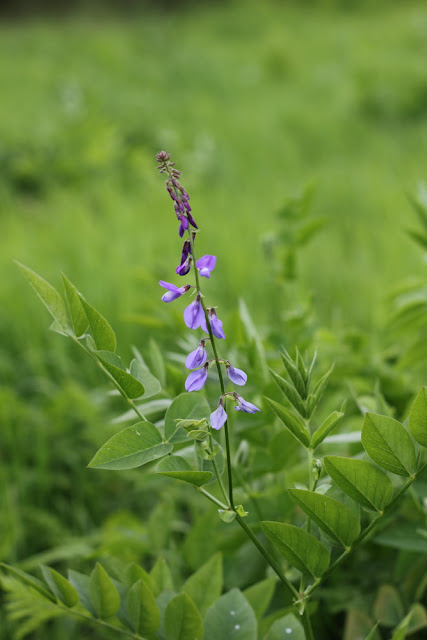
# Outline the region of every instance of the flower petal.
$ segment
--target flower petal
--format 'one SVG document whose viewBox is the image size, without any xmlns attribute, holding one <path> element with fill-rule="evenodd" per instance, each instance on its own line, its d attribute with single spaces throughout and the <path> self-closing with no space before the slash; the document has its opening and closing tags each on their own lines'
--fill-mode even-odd
<svg viewBox="0 0 427 640">
<path fill-rule="evenodd" d="M 247 374 L 243 371 L 237 368 L 235 368 L 231 365 L 230 365 L 228 366 L 227 367 L 227 373 L 230 380 L 235 384 L 241 386 L 245 385 L 247 381 Z"/>
<path fill-rule="evenodd" d="M 211 425 L 213 429 L 218 430 L 224 425 L 228 418 L 227 414 L 223 406 L 220 401 L 219 407 L 215 411 L 210 414 Z"/>
<path fill-rule="evenodd" d="M 234 394 L 236 399 L 238 403 L 238 406 L 234 406 L 235 410 L 253 414 L 257 411 L 261 410 L 253 404 L 243 399 L 240 395 L 236 394 Z"/>
<path fill-rule="evenodd" d="M 201 326 L 202 319 L 204 316 L 204 312 L 199 298 L 195 298 L 197 299 L 185 308 L 184 313 L 184 321 L 187 327 L 191 329 L 196 329 Z"/>
<path fill-rule="evenodd" d="M 185 388 L 188 392 L 197 391 L 202 389 L 206 381 L 208 375 L 208 371 L 206 365 L 201 369 L 197 369 L 196 371 L 192 371 L 187 378 L 185 382 Z"/>
<path fill-rule="evenodd" d="M 185 364 L 187 369 L 194 369 L 198 367 L 205 362 L 207 356 L 206 351 L 203 345 L 200 343 L 196 350 L 192 351 L 187 357 Z"/>
</svg>

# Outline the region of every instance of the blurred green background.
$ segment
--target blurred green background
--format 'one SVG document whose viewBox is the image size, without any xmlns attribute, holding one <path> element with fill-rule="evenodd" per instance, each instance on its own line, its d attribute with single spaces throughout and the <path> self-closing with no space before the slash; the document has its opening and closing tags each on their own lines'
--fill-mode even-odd
<svg viewBox="0 0 427 640">
<path fill-rule="evenodd" d="M 406 196 L 427 173 L 427 8 L 425 2 L 293 2 L 236 0 L 231 2 L 167 3 L 130 3 L 118 8 L 101 2 L 71 5 L 73 10 L 42 12 L 24 2 L 11 6 L 0 24 L 0 269 L 0 340 L 1 502 L 8 515 L 1 523 L 0 559 L 15 562 L 60 543 L 66 534 L 87 535 L 122 506 L 137 513 L 141 477 L 130 473 L 117 477 L 85 471 L 85 465 L 104 438 L 111 409 L 97 394 L 84 391 L 102 382 L 96 371 L 58 336 L 45 331 L 50 321 L 13 263 L 14 258 L 28 265 L 59 287 L 61 270 L 114 325 L 123 351 L 132 341 L 144 351 L 151 337 L 170 348 L 184 332 L 181 317 L 182 304 L 163 306 L 158 279 L 178 282 L 174 272 L 181 254 L 174 211 L 155 168 L 155 152 L 166 148 L 176 160 L 201 230 L 198 251 L 219 256 L 215 275 L 207 285 L 210 301 L 218 304 L 225 326 L 243 295 L 260 332 L 281 331 L 283 317 L 275 314 L 272 299 L 278 296 L 261 238 L 278 233 L 277 214 L 289 196 L 299 193 L 307 182 L 317 183 L 311 212 L 329 221 L 299 259 L 297 290 L 312 295 L 311 309 L 321 325 L 331 332 L 354 326 L 381 340 L 390 289 L 409 276 L 424 277 L 425 269 L 421 253 L 403 231 L 415 221 Z M 121 502 L 124 490 L 130 497 L 125 505 Z"/>
</svg>

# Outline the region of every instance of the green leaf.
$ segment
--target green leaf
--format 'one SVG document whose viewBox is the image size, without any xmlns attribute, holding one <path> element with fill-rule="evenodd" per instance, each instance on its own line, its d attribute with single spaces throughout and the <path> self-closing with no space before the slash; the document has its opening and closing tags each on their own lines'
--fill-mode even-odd
<svg viewBox="0 0 427 640">
<path fill-rule="evenodd" d="M 46 566 L 42 565 L 41 570 L 44 578 L 51 590 L 59 600 L 60 600 L 68 607 L 74 607 L 79 601 L 79 596 L 76 590 L 65 577 L 53 569 Z"/>
<path fill-rule="evenodd" d="M 160 383 L 163 388 L 166 384 L 166 370 L 164 358 L 162 353 L 156 341 L 151 337 L 149 344 L 149 355 L 151 367 L 153 371 Z"/>
<path fill-rule="evenodd" d="M 328 496 L 306 490 L 294 489 L 290 489 L 289 492 L 292 498 L 309 517 L 314 520 L 319 527 L 324 531 L 334 540 L 345 547 L 350 547 L 352 543 L 360 533 L 360 525 L 358 515 L 340 502 Z"/>
<path fill-rule="evenodd" d="M 165 629 L 168 640 L 203 640 L 203 622 L 199 612 L 192 599 L 185 593 L 181 593 L 173 598 L 169 603 L 165 612 Z"/>
<path fill-rule="evenodd" d="M 250 604 L 251 605 L 258 620 L 261 619 L 268 608 L 273 597 L 277 582 L 277 577 L 272 576 L 261 581 L 244 590 L 243 594 Z"/>
<path fill-rule="evenodd" d="M 93 352 L 105 368 L 112 376 L 124 391 L 128 398 L 133 399 L 137 398 L 144 394 L 144 385 L 132 375 L 128 373 L 120 366 L 121 362 L 117 355 L 110 351 L 101 350 Z"/>
<path fill-rule="evenodd" d="M 165 591 L 174 591 L 174 586 L 172 576 L 169 568 L 163 556 L 159 556 L 149 575 L 152 580 L 154 588 L 154 594 L 156 597 Z"/>
<path fill-rule="evenodd" d="M 313 434 L 311 440 L 311 445 L 313 449 L 317 448 L 321 443 L 329 434 L 334 428 L 340 419 L 343 417 L 344 413 L 335 411 L 326 418 L 322 424 Z"/>
<path fill-rule="evenodd" d="M 288 374 L 292 381 L 294 386 L 301 398 L 306 399 L 306 386 L 303 378 L 297 367 L 294 364 L 288 353 L 286 351 L 280 354 L 284 365 L 286 369 Z"/>
<path fill-rule="evenodd" d="M 20 569 L 16 568 L 1 562 L 0 567 L 18 578 L 20 581 L 34 589 L 40 594 L 44 597 L 53 602 L 55 602 L 55 599 L 49 591 L 47 590 L 42 582 L 31 575 L 25 572 Z"/>
<path fill-rule="evenodd" d="M 410 620 L 408 628 L 408 632 L 412 633 L 421 629 L 427 627 L 427 612 L 424 606 L 419 603 L 416 603 L 411 606 L 408 616 L 410 616 Z"/>
<path fill-rule="evenodd" d="M 293 614 L 290 613 L 275 621 L 264 638 L 264 640 L 285 640 L 287 637 L 290 640 L 305 640 L 305 635 L 304 630 L 300 622 Z"/>
<path fill-rule="evenodd" d="M 203 616 L 209 607 L 221 594 L 223 583 L 222 558 L 221 553 L 217 553 L 193 574 L 186 581 L 182 587 L 182 591 L 191 597 L 197 607 Z"/>
<path fill-rule="evenodd" d="M 410 436 L 402 425 L 395 419 L 377 414 L 368 412 L 366 413 L 361 437 L 362 443 L 369 456 L 379 465 L 387 470 L 399 475 L 409 476 L 415 472 L 416 468 L 416 458 L 414 445 Z"/>
<path fill-rule="evenodd" d="M 91 601 L 97 616 L 102 619 L 106 619 L 115 615 L 118 611 L 120 607 L 120 596 L 110 577 L 100 563 L 97 563 L 89 579 L 89 588 Z"/>
<path fill-rule="evenodd" d="M 208 482 L 212 478 L 213 474 L 208 471 L 194 471 L 189 464 L 184 458 L 177 456 L 169 456 L 163 459 L 157 466 L 155 473 L 177 479 L 191 484 L 197 487 L 200 487 Z"/>
<path fill-rule="evenodd" d="M 377 634 L 378 624 L 380 623 L 376 623 L 369 633 L 368 636 L 366 636 L 365 640 L 374 640 L 377 638 Z"/>
<path fill-rule="evenodd" d="M 224 523 L 228 524 L 232 523 L 235 519 L 237 515 L 235 511 L 230 509 L 218 509 L 218 513 L 220 518 Z"/>
<path fill-rule="evenodd" d="M 288 561 L 291 565 L 295 567 L 305 574 L 309 574 L 316 578 L 321 576 L 329 566 L 329 553 L 326 548 L 313 536 L 297 526 L 275 522 L 265 521 L 261 523 L 261 527 L 266 536 L 274 543 L 282 554 Z"/>
<path fill-rule="evenodd" d="M 68 579 L 69 581 L 79 594 L 81 604 L 91 615 L 95 616 L 96 614 L 91 601 L 89 583 L 89 576 L 85 575 L 73 570 L 68 570 Z"/>
<path fill-rule="evenodd" d="M 427 387 L 423 387 L 417 396 L 411 410 L 409 417 L 409 427 L 412 435 L 416 441 L 424 447 L 427 447 Z"/>
<path fill-rule="evenodd" d="M 320 401 L 327 386 L 331 375 L 334 369 L 334 364 L 319 380 L 314 387 L 313 390 L 308 399 L 308 403 L 307 410 L 308 416 L 312 415 L 317 405 Z"/>
<path fill-rule="evenodd" d="M 89 323 L 87 317 L 80 299 L 80 294 L 76 288 L 67 278 L 63 273 L 62 275 L 70 316 L 75 336 L 80 337 L 85 334 L 89 326 Z"/>
<path fill-rule="evenodd" d="M 211 412 L 210 406 L 202 395 L 193 393 L 182 393 L 173 400 L 166 413 L 165 420 L 165 427 L 164 431 L 166 440 L 169 441 L 180 427 L 175 421 L 177 419 L 194 419 L 198 420 L 204 418 L 208 418 Z"/>
<path fill-rule="evenodd" d="M 137 358 L 136 358 L 131 361 L 129 371 L 130 369 L 130 374 L 142 384 L 144 388 L 144 399 L 151 397 L 157 394 L 161 391 L 161 385 L 158 379 L 154 377 L 144 364 Z"/>
<path fill-rule="evenodd" d="M 133 630 L 139 635 L 151 637 L 157 630 L 160 626 L 161 620 L 160 610 L 152 593 L 144 580 L 140 579 L 129 589 L 127 596 L 127 608 L 132 626 Z"/>
<path fill-rule="evenodd" d="M 376 511 L 382 511 L 392 499 L 393 492 L 392 483 L 386 474 L 368 461 L 335 456 L 327 456 L 324 460 L 325 468 L 330 477 L 335 481 L 339 488 L 361 505 L 368 509 Z"/>
<path fill-rule="evenodd" d="M 152 580 L 150 576 L 142 567 L 135 563 L 131 563 L 126 569 L 125 580 L 126 584 L 130 587 L 138 581 L 141 580 L 146 584 L 150 591 L 154 593 L 155 589 Z"/>
<path fill-rule="evenodd" d="M 296 416 L 290 411 L 273 400 L 265 398 L 269 405 L 284 425 L 304 447 L 309 447 L 311 436 L 305 424 Z"/>
<path fill-rule="evenodd" d="M 382 585 L 379 590 L 374 603 L 373 612 L 376 619 L 381 620 L 381 624 L 385 626 L 393 627 L 398 624 L 404 615 L 404 611 L 400 597 L 395 587 L 388 585 Z"/>
<path fill-rule="evenodd" d="M 220 597 L 209 609 L 205 617 L 205 631 L 204 640 L 257 640 L 257 622 L 254 612 L 246 599 L 238 589 L 233 589 Z"/>
<path fill-rule="evenodd" d="M 298 412 L 302 417 L 306 417 L 306 409 L 304 403 L 301 398 L 299 394 L 296 390 L 290 383 L 275 372 L 271 368 L 270 371 L 276 383 L 279 388 L 284 394 L 291 404 Z"/>
<path fill-rule="evenodd" d="M 30 284 L 53 318 L 58 324 L 62 330 L 67 330 L 67 316 L 65 304 L 63 299 L 56 289 L 49 283 L 35 272 L 24 265 L 16 261 L 17 264 Z"/>
<path fill-rule="evenodd" d="M 80 293 L 79 296 L 88 320 L 92 336 L 97 350 L 102 350 L 115 352 L 117 344 L 115 333 L 110 325 L 105 318 L 84 299 Z"/>
<path fill-rule="evenodd" d="M 88 465 L 90 467 L 117 470 L 132 469 L 143 465 L 166 455 L 172 450 L 173 445 L 163 442 L 162 437 L 158 429 L 151 423 L 142 421 L 134 425 L 123 430 L 109 439 L 98 451 Z"/>
</svg>

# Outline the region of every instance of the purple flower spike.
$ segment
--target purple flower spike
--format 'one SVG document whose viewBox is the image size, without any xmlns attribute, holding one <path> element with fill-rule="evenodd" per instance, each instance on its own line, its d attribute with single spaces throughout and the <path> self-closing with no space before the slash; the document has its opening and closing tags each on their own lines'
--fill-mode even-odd
<svg viewBox="0 0 427 640">
<path fill-rule="evenodd" d="M 234 396 L 237 402 L 238 402 L 238 406 L 234 406 L 235 410 L 253 414 L 257 411 L 261 410 L 253 404 L 243 399 L 239 394 L 235 393 Z"/>
<path fill-rule="evenodd" d="M 185 382 L 185 388 L 188 392 L 197 391 L 202 389 L 206 381 L 208 374 L 208 365 L 205 365 L 202 369 L 198 369 L 190 373 L 187 378 Z"/>
<path fill-rule="evenodd" d="M 214 308 L 209 308 L 209 319 L 211 327 L 212 332 L 214 336 L 220 339 L 225 339 L 225 335 L 222 327 L 223 325 L 222 321 L 217 317 L 216 313 Z M 205 317 L 203 317 L 200 327 L 207 333 L 209 333 L 207 328 L 206 321 Z"/>
<path fill-rule="evenodd" d="M 216 264 L 216 257 L 211 255 L 206 255 L 196 261 L 196 266 L 199 271 L 201 276 L 209 278 L 211 273 L 214 269 Z"/>
<path fill-rule="evenodd" d="M 235 384 L 241 386 L 245 385 L 247 381 L 247 376 L 245 372 L 237 368 L 234 368 L 231 364 L 227 364 L 227 373 L 230 380 Z"/>
<path fill-rule="evenodd" d="M 189 222 L 194 228 L 198 229 L 198 227 L 192 216 L 188 210 L 187 212 L 187 217 Z"/>
<path fill-rule="evenodd" d="M 206 351 L 204 346 L 205 342 L 203 339 L 198 346 L 196 350 L 192 351 L 187 357 L 185 364 L 187 369 L 194 369 L 198 367 L 205 362 L 207 356 Z"/>
<path fill-rule="evenodd" d="M 180 224 L 179 229 L 179 236 L 182 238 L 184 234 L 184 232 L 188 229 L 189 223 L 187 217 L 183 215 L 179 215 Z"/>
<path fill-rule="evenodd" d="M 210 418 L 212 429 L 218 430 L 224 425 L 228 418 L 227 414 L 223 406 L 223 400 L 221 396 L 218 407 L 215 411 L 210 414 Z"/>
<path fill-rule="evenodd" d="M 202 322 L 204 319 L 204 312 L 201 303 L 199 294 L 196 299 L 189 305 L 188 305 L 184 311 L 184 321 L 187 327 L 191 329 L 196 329 L 200 327 Z"/>
<path fill-rule="evenodd" d="M 163 281 L 159 281 L 160 286 L 168 290 L 162 297 L 162 301 L 166 302 L 170 302 L 176 299 L 185 293 L 190 287 L 190 285 L 186 285 L 182 287 L 178 287 L 174 284 Z"/>
</svg>

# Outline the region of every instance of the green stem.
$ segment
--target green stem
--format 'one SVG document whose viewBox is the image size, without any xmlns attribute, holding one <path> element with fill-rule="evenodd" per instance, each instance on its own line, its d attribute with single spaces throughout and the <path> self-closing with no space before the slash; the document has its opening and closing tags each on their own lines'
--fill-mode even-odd
<svg viewBox="0 0 427 640">
<path fill-rule="evenodd" d="M 420 476 L 423 471 L 427 468 L 427 463 L 424 463 L 413 476 L 410 477 L 407 481 L 395 495 L 390 503 L 386 506 L 384 510 L 378 513 L 376 517 L 371 522 L 360 534 L 350 547 L 345 550 L 332 564 L 328 569 L 306 592 L 306 597 L 309 597 L 335 570 L 346 558 L 351 553 L 355 550 L 366 537 L 370 534 L 377 524 L 391 509 L 412 484 L 416 478 Z"/>
<path fill-rule="evenodd" d="M 306 639 L 307 640 L 314 640 L 314 637 L 310 618 L 309 614 L 308 609 L 306 606 L 302 615 L 301 618 L 305 633 Z"/>
<path fill-rule="evenodd" d="M 229 510 L 229 505 L 227 505 L 223 503 L 216 498 L 202 487 L 199 487 L 198 490 L 201 493 L 212 502 L 224 510 Z"/>
<path fill-rule="evenodd" d="M 90 350 L 81 342 L 77 338 L 73 338 L 74 342 L 82 348 L 94 361 L 99 367 L 107 376 L 118 390 L 124 399 L 131 407 L 142 421 L 147 421 L 147 419 L 144 415 L 138 408 L 132 400 L 126 394 L 115 379 Z"/>
<path fill-rule="evenodd" d="M 275 560 L 265 548 L 248 526 L 246 524 L 243 518 L 236 512 L 236 520 L 269 564 L 278 576 L 281 581 L 294 598 L 299 598 L 298 592 L 284 574 L 282 570 Z"/>
<path fill-rule="evenodd" d="M 201 303 L 205 316 L 206 324 L 213 352 L 219 379 L 220 382 L 221 394 L 225 394 L 225 388 L 223 376 L 218 354 L 214 335 L 213 335 L 207 310 L 203 298 L 201 296 Z M 228 479 L 228 498 L 230 505 L 234 507 L 232 474 L 231 463 L 231 453 L 228 424 L 227 420 L 224 425 L 226 449 L 226 455 Z M 194 242 L 192 233 L 189 228 L 188 234 L 191 247 L 196 286 L 197 293 L 202 296 L 200 285 L 199 274 L 196 265 L 195 243 Z M 222 491 L 223 490 L 222 481 L 214 466 Z"/>
</svg>

